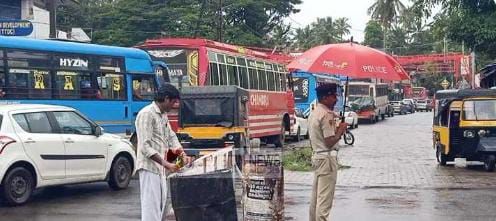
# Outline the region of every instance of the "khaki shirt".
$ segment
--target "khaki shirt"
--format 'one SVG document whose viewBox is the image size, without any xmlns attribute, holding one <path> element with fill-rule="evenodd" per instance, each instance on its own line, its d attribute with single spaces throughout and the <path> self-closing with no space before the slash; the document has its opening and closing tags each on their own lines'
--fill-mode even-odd
<svg viewBox="0 0 496 221">
<path fill-rule="evenodd" d="M 310 142 L 315 155 L 328 155 L 328 152 L 322 153 L 317 153 L 322 151 L 337 150 L 337 144 L 332 147 L 327 147 L 323 138 L 335 136 L 336 128 L 335 113 L 323 104 L 318 103 L 314 111 L 313 110 L 308 119 L 308 126 Z"/>
<path fill-rule="evenodd" d="M 137 154 L 137 170 L 143 169 L 158 174 L 163 175 L 167 174 L 163 166 L 153 161 L 150 157 L 157 154 L 163 159 L 168 149 L 173 148 L 182 147 L 176 135 L 171 128 L 166 114 L 161 113 L 159 108 L 153 101 L 153 103 L 143 108 L 138 114 L 135 123 L 138 141 Z"/>
</svg>

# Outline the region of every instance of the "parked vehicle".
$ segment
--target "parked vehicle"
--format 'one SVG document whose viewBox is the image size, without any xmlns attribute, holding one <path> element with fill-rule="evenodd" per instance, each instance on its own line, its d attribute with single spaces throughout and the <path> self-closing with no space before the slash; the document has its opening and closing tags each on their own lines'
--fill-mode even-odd
<svg viewBox="0 0 496 221">
<path fill-rule="evenodd" d="M 155 65 L 148 54 L 144 51 L 139 49 L 60 41 L 0 36 L 0 86 L 5 94 L 2 98 L 0 104 L 39 104 L 60 105 L 74 108 L 100 125 L 109 133 L 126 134 L 130 135 L 134 130 L 134 122 L 138 112 L 152 101 L 157 84 L 156 73 L 162 73 L 163 77 L 168 77 L 167 71 L 163 65 Z"/>
<path fill-rule="evenodd" d="M 373 123 L 377 122 L 381 119 L 384 120 L 387 114 L 387 109 L 389 101 L 388 98 L 388 84 L 378 84 L 367 82 L 351 82 L 348 84 L 349 102 L 351 107 L 353 111 L 357 113 L 360 119 L 369 120 Z"/>
<path fill-rule="evenodd" d="M 295 112 L 295 123 L 290 132 L 288 133 L 289 137 L 293 138 L 294 140 L 298 142 L 302 140 L 302 138 L 308 139 L 308 123 L 307 119 L 299 109 L 298 108 Z"/>
<path fill-rule="evenodd" d="M 0 105 L 0 162 L 1 196 L 8 205 L 17 205 L 26 203 L 36 188 L 48 186 L 92 182 L 107 181 L 110 187 L 115 190 L 127 188 L 135 169 L 135 155 L 130 142 L 116 135 L 107 134 L 102 132 L 102 128 L 74 109 L 68 107 L 58 106 L 26 104 L 16 104 L 14 105 Z"/>
<path fill-rule="evenodd" d="M 450 90 L 438 91 L 435 96 L 438 105 L 435 106 L 435 112 L 433 122 L 433 147 L 436 151 L 437 160 L 441 166 L 446 165 L 448 161 L 452 161 L 456 158 L 464 158 L 468 161 L 480 161 L 484 162 L 484 167 L 486 171 L 494 171 L 496 162 L 496 91 L 489 89 L 480 89 L 476 90 L 468 89 L 462 90 Z"/>
<path fill-rule="evenodd" d="M 419 100 L 418 102 L 417 100 L 416 111 L 427 111 L 425 112 L 429 111 L 432 111 L 431 105 L 429 104 L 429 100 Z"/>
<path fill-rule="evenodd" d="M 273 144 L 279 147 L 283 146 L 286 132 L 292 129 L 294 122 L 295 101 L 293 95 L 293 83 L 292 78 L 285 66 L 285 64 L 268 53 L 253 50 L 238 46 L 212 41 L 207 39 L 175 38 L 147 39 L 144 44 L 137 46 L 148 52 L 154 61 L 162 61 L 167 64 L 171 83 L 179 87 L 232 86 L 238 86 L 248 91 L 248 113 L 247 118 L 249 130 L 249 139 Z M 172 129 L 177 131 L 179 115 L 176 109 L 168 114 Z"/>
<path fill-rule="evenodd" d="M 391 101 L 390 104 L 392 105 L 394 112 L 400 114 L 400 115 L 407 114 L 409 110 L 409 109 L 406 104 L 401 101 Z"/>
<path fill-rule="evenodd" d="M 407 112 L 410 113 L 415 113 L 416 109 L 415 101 L 412 99 L 403 99 L 402 102 L 404 104 L 407 106 Z"/>
</svg>

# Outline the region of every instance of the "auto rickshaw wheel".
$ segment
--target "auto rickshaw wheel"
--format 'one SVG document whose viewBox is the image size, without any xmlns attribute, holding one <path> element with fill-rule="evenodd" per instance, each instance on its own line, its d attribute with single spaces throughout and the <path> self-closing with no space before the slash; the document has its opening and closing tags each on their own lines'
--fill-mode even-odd
<svg viewBox="0 0 496 221">
<path fill-rule="evenodd" d="M 442 166 L 446 166 L 447 164 L 448 158 L 449 157 L 442 152 L 442 148 L 439 146 L 437 146 L 436 151 L 436 156 L 437 162 Z"/>
<path fill-rule="evenodd" d="M 494 155 L 489 155 L 485 158 L 484 163 L 484 169 L 488 172 L 493 172 L 495 169 L 496 160 L 496 156 Z"/>
</svg>

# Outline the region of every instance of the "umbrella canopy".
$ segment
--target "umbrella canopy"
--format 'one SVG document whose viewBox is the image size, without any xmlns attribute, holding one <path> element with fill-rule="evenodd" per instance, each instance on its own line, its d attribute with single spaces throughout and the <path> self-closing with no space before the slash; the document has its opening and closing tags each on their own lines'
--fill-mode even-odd
<svg viewBox="0 0 496 221">
<path fill-rule="evenodd" d="M 305 52 L 299 57 L 293 61 L 288 65 L 288 69 L 292 71 L 300 70 L 315 73 L 337 74 L 347 76 L 351 78 L 374 78 L 386 80 L 397 80 L 395 81 L 410 79 L 408 75 L 397 61 L 391 56 L 381 51 L 355 43 L 342 43 L 340 44 L 335 44 L 323 45 L 312 48 Z"/>
</svg>

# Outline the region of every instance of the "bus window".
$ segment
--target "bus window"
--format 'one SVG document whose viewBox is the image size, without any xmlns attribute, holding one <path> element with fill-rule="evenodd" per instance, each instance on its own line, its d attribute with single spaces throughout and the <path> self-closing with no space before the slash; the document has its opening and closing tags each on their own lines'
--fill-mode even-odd
<svg viewBox="0 0 496 221">
<path fill-rule="evenodd" d="M 275 71 L 274 76 L 275 80 L 274 78 L 275 89 L 277 91 L 281 91 L 281 83 L 280 74 L 276 72 Z"/>
<path fill-rule="evenodd" d="M 48 71 L 44 70 L 32 69 L 22 69 L 14 68 L 9 70 L 8 76 L 8 83 L 6 93 L 6 97 L 11 98 L 51 98 L 51 77 Z"/>
<path fill-rule="evenodd" d="M 276 90 L 275 81 L 274 72 L 270 71 L 267 72 L 268 86 L 268 90 L 270 91 L 274 91 Z"/>
<path fill-rule="evenodd" d="M 28 68 L 49 68 L 51 63 L 49 54 L 29 51 L 19 50 L 7 50 L 7 56 L 8 66 L 12 68 L 13 67 Z"/>
<path fill-rule="evenodd" d="M 132 78 L 133 96 L 133 100 L 153 100 L 154 96 L 155 88 L 154 76 L 146 75 L 133 75 Z"/>
<path fill-rule="evenodd" d="M 210 85 L 219 85 L 219 73 L 218 64 L 213 62 L 209 64 L 209 74 L 208 76 L 210 80 L 209 81 Z"/>
<path fill-rule="evenodd" d="M 245 67 L 239 66 L 238 69 L 239 79 L 240 83 L 240 87 L 247 89 L 249 89 L 249 81 L 248 77 L 247 68 Z"/>
<path fill-rule="evenodd" d="M 228 85 L 227 67 L 225 64 L 224 64 L 219 64 L 219 69 L 220 81 L 220 85 Z"/>
<path fill-rule="evenodd" d="M 240 85 L 239 80 L 238 71 L 237 67 L 232 65 L 228 65 L 228 69 L 229 85 L 234 85 L 238 86 Z"/>
<path fill-rule="evenodd" d="M 280 88 L 284 91 L 287 91 L 288 87 L 287 82 L 287 78 L 286 80 L 285 74 L 281 73 L 280 72 L 281 83 L 281 87 L 283 88 Z"/>
<path fill-rule="evenodd" d="M 93 99 L 98 98 L 98 91 L 96 86 L 92 80 L 90 72 L 63 71 L 57 71 L 55 77 L 54 94 L 54 98 L 61 99 Z"/>
<path fill-rule="evenodd" d="M 260 70 L 259 68 L 258 72 L 259 80 L 259 90 L 267 90 L 267 75 L 265 71 L 266 70 Z"/>
<path fill-rule="evenodd" d="M 127 96 L 126 95 L 126 87 L 125 82 L 124 75 L 120 74 L 110 73 L 102 73 L 101 75 L 97 77 L 97 81 L 99 86 L 101 97 L 102 99 L 111 100 L 125 100 Z"/>
<path fill-rule="evenodd" d="M 256 69 L 250 68 L 249 71 L 250 87 L 250 89 L 253 89 L 258 90 L 259 88 L 259 82 L 258 75 Z"/>
</svg>

